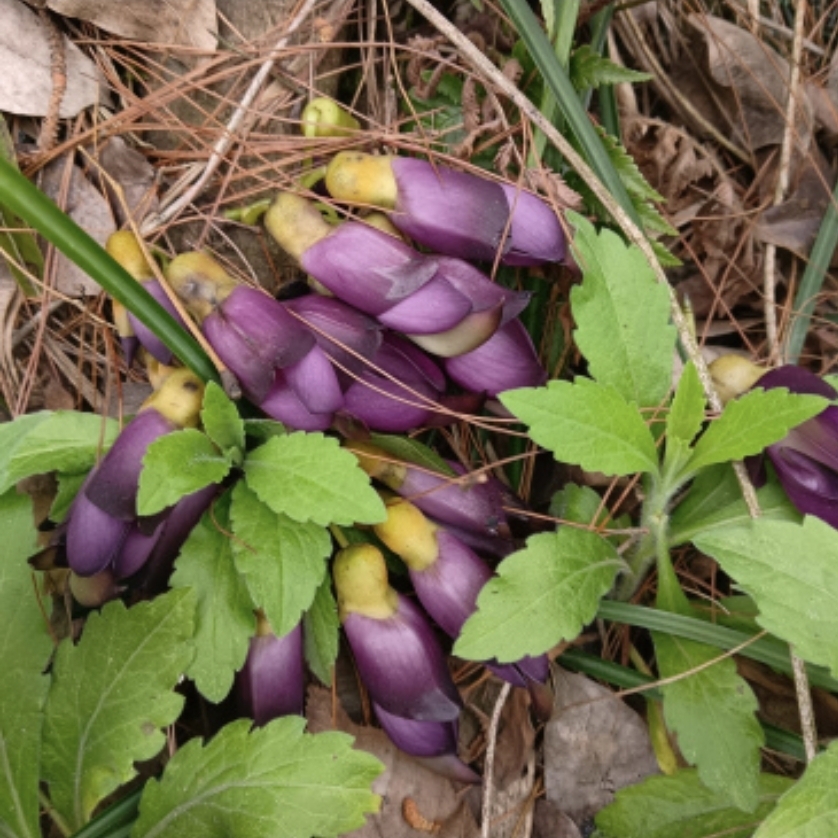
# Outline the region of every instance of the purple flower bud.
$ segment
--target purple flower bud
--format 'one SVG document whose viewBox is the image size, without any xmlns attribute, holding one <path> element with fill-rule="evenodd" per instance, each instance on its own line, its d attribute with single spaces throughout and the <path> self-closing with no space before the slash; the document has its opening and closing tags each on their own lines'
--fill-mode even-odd
<svg viewBox="0 0 838 838">
<path fill-rule="evenodd" d="M 484 392 L 493 397 L 506 390 L 519 388 L 540 386 L 547 379 L 547 374 L 539 361 L 531 339 L 522 323 L 514 319 L 496 331 L 492 337 L 476 349 L 463 355 L 444 359 L 445 370 L 451 379 L 465 389 L 474 392 Z"/>
<path fill-rule="evenodd" d="M 383 554 L 371 544 L 359 544 L 341 550 L 335 559 L 333 570 L 341 620 L 353 652 L 359 673 L 373 700 L 387 712 L 400 717 L 420 721 L 452 721 L 458 718 L 461 701 L 448 670 L 444 654 L 425 616 L 418 607 L 389 587 Z"/>
<path fill-rule="evenodd" d="M 827 406 L 820 414 L 794 428 L 781 440 L 766 449 L 767 456 L 774 467 L 780 482 L 793 505 L 802 513 L 816 516 L 833 527 L 838 528 L 838 405 Z M 788 364 L 763 374 L 755 386 L 767 389 L 783 387 L 794 393 L 819 395 L 834 401 L 838 392 L 818 376 L 803 368 Z"/>
<path fill-rule="evenodd" d="M 566 237 L 555 213 L 549 205 L 531 193 L 507 184 L 499 184 L 505 194 L 512 217 L 509 233 L 510 247 L 501 260 L 506 264 L 516 266 L 531 266 L 549 262 L 561 262 L 567 254 Z"/>
<path fill-rule="evenodd" d="M 255 724 L 261 726 L 278 717 L 293 714 L 302 715 L 304 706 L 305 682 L 302 629 L 299 624 L 286 635 L 278 637 L 272 633 L 264 618 L 260 618 L 256 636 L 251 639 L 247 659 L 236 680 L 239 702 L 244 713 L 253 718 Z"/>
</svg>

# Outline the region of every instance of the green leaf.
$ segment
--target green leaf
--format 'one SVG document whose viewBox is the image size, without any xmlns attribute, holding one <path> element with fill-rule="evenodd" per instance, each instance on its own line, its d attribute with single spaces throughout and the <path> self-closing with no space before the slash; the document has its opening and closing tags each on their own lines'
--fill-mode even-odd
<svg viewBox="0 0 838 838">
<path fill-rule="evenodd" d="M 43 743 L 42 776 L 49 784 L 50 800 L 67 823 L 76 830 L 85 824 L 98 803 L 137 774 L 133 763 L 154 757 L 166 743 L 162 728 L 173 723 L 180 714 L 184 699 L 173 690 L 192 658 L 194 599 L 188 591 L 173 591 L 128 609 L 118 600 L 105 605 L 101 612 L 89 614 L 78 646 L 68 638 L 59 645 L 53 668 L 53 680 L 47 700 Z"/>
<path fill-rule="evenodd" d="M 722 462 L 735 461 L 759 453 L 766 447 L 783 438 L 790 429 L 821 412 L 829 403 L 820 396 L 793 394 L 781 388 L 766 390 L 759 389 L 748 392 L 739 398 L 728 403 L 720 417 L 712 423 L 696 444 L 693 455 L 684 468 L 692 474 L 707 466 Z"/>
<path fill-rule="evenodd" d="M 284 425 L 274 420 L 264 418 L 244 419 L 244 428 L 246 437 L 261 441 L 266 441 L 276 436 L 286 436 L 288 433 Z"/>
<path fill-rule="evenodd" d="M 49 516 L 51 521 L 59 523 L 64 520 L 74 499 L 88 475 L 87 472 L 79 474 L 58 473 L 56 477 L 58 485 L 58 489 L 50 509 Z"/>
<path fill-rule="evenodd" d="M 150 444 L 143 458 L 143 468 L 140 475 L 137 507 L 139 515 L 153 515 L 172 505 L 185 496 L 224 479 L 232 465 L 229 457 L 221 455 L 211 440 L 203 433 L 195 429 L 184 429 L 163 435 Z"/>
<path fill-rule="evenodd" d="M 244 467 L 249 487 L 276 513 L 285 515 L 299 522 L 313 522 L 324 526 L 329 524 L 378 523 L 386 517 L 383 503 L 353 455 L 340 447 L 337 441 L 322 434 L 297 432 L 289 435 L 270 439 L 247 457 Z"/>
<path fill-rule="evenodd" d="M 230 454 L 234 451 L 243 452 L 245 447 L 245 426 L 234 403 L 227 396 L 219 385 L 211 381 L 206 386 L 201 413 L 201 421 L 207 435 L 218 447 L 224 454 Z"/>
<path fill-rule="evenodd" d="M 515 416 L 528 425 L 531 438 L 538 444 L 552 451 L 557 460 L 581 466 L 585 470 L 612 475 L 625 475 L 637 472 L 656 472 L 657 456 L 654 440 L 636 407 L 626 401 L 618 391 L 608 386 L 598 384 L 579 376 L 574 383 L 555 380 L 549 382 L 546 387 L 517 389 L 501 394 L 500 400 Z"/>
<path fill-rule="evenodd" d="M 759 778 L 759 800 L 756 810 L 752 813 L 732 807 L 728 796 L 711 790 L 701 783 L 695 770 L 687 769 L 670 776 L 651 776 L 639 784 L 618 790 L 614 802 L 596 814 L 596 825 L 605 838 L 714 838 L 750 838 L 757 824 L 771 812 L 780 797 L 793 783 L 792 779 L 769 774 L 761 774 Z"/>
<path fill-rule="evenodd" d="M 419 465 L 431 471 L 448 476 L 455 476 L 456 473 L 447 462 L 432 449 L 415 439 L 400 436 L 372 433 L 369 441 L 398 460 Z"/>
<path fill-rule="evenodd" d="M 167 765 L 162 779 L 149 781 L 140 802 L 140 816 L 131 834 L 132 838 L 229 838 L 308 838 L 315 835 L 327 838 L 344 834 L 364 824 L 364 814 L 376 811 L 381 801 L 369 788 L 383 767 L 373 756 L 351 747 L 353 739 L 344 733 L 328 732 L 313 735 L 304 733 L 305 719 L 292 716 L 277 719 L 266 726 L 251 730 L 249 720 L 239 720 L 227 725 L 205 747 L 195 738 L 179 749 Z"/>
<path fill-rule="evenodd" d="M 608 509 L 604 504 L 602 498 L 593 488 L 572 483 L 567 483 L 565 487 L 554 494 L 551 500 L 549 511 L 551 516 L 576 523 L 597 526 L 603 524 L 608 515 Z"/>
<path fill-rule="evenodd" d="M 700 379 L 694 363 L 690 360 L 684 368 L 677 387 L 667 419 L 667 439 L 678 439 L 687 445 L 691 443 L 700 430 L 705 419 L 705 397 Z"/>
<path fill-rule="evenodd" d="M 670 546 L 677 546 L 711 530 L 749 522 L 751 517 L 733 468 L 726 462 L 701 470 L 695 479 L 686 498 L 674 511 L 670 520 Z M 773 478 L 756 492 L 763 518 L 800 523 L 802 516 L 792 505 L 777 479 Z"/>
<path fill-rule="evenodd" d="M 18 481 L 31 475 L 56 471 L 79 473 L 89 470 L 95 463 L 98 457 L 109 449 L 119 432 L 118 423 L 111 419 L 72 411 L 58 411 L 33 414 L 0 425 L 0 492 L 4 492 Z"/>
<path fill-rule="evenodd" d="M 0 528 L 4 547 L 0 555 L 0 667 L 3 677 L 0 693 L 0 835 L 24 838 L 40 836 L 38 787 L 43 703 L 50 683 L 44 672 L 53 648 L 47 625 L 38 603 L 36 588 L 26 558 L 36 550 L 36 535 L 30 498 L 12 489 L 0 496 Z"/>
<path fill-rule="evenodd" d="M 808 766 L 804 774 L 792 788 L 783 795 L 773 812 L 769 815 L 756 832 L 754 838 L 831 838 L 838 833 L 838 743 L 833 742 L 827 750 L 816 757 Z"/>
<path fill-rule="evenodd" d="M 332 670 L 338 655 L 340 622 L 338 616 L 336 603 L 332 593 L 330 575 L 326 574 L 316 593 L 313 603 L 304 616 L 303 636 L 306 660 L 311 671 L 326 685 L 330 685 L 332 681 Z"/>
<path fill-rule="evenodd" d="M 565 525 L 556 532 L 535 535 L 528 538 L 526 548 L 510 555 L 498 566 L 498 575 L 484 586 L 477 600 L 478 610 L 468 619 L 454 648 L 454 654 L 468 659 L 483 660 L 495 657 L 502 662 L 516 661 L 525 655 L 541 654 L 562 640 L 572 640 L 595 615 L 600 598 L 611 589 L 616 573 L 626 566 L 612 545 L 597 534 Z"/>
<path fill-rule="evenodd" d="M 581 91 L 607 84 L 632 83 L 644 82 L 654 78 L 650 74 L 636 71 L 620 65 L 601 55 L 588 44 L 583 44 L 571 54 L 569 73 L 572 84 L 577 91 Z"/>
<path fill-rule="evenodd" d="M 301 523 L 273 510 L 256 496 L 242 480 L 233 489 L 231 515 L 234 530 L 233 551 L 237 569 L 245 577 L 252 599 L 258 607 L 262 608 L 276 635 L 283 636 L 297 625 L 303 612 L 309 608 L 326 573 L 325 560 L 332 551 L 331 539 L 327 530 L 313 523 Z"/>
<path fill-rule="evenodd" d="M 698 549 L 714 558 L 755 601 L 760 611 L 757 621 L 762 627 L 793 645 L 796 653 L 807 661 L 828 666 L 834 675 L 838 675 L 838 574 L 835 567 L 838 554 L 838 531 L 816 518 L 806 516 L 801 525 L 790 522 L 761 519 L 698 536 L 693 540 Z"/>
<path fill-rule="evenodd" d="M 215 504 L 211 513 L 206 513 L 192 532 L 180 551 L 170 583 L 172 589 L 189 588 L 195 593 L 197 604 L 195 634 L 195 656 L 187 671 L 204 697 L 215 703 L 224 699 L 232 687 L 235 673 L 245 662 L 250 638 L 254 635 L 256 625 L 254 606 L 245 583 L 235 567 L 229 531 L 229 494 L 225 494 Z"/>
<path fill-rule="evenodd" d="M 573 248 L 583 273 L 583 282 L 571 291 L 572 313 L 577 326 L 575 334 L 576 343 L 588 362 L 589 374 L 600 384 L 610 385 L 628 401 L 644 407 L 657 407 L 666 396 L 671 384 L 675 329 L 669 322 L 670 304 L 668 291 L 655 280 L 653 273 L 641 251 L 635 246 L 628 247 L 616 234 L 606 229 L 597 233 L 592 225 L 579 215 L 570 214 L 568 219 L 575 229 Z"/>
</svg>

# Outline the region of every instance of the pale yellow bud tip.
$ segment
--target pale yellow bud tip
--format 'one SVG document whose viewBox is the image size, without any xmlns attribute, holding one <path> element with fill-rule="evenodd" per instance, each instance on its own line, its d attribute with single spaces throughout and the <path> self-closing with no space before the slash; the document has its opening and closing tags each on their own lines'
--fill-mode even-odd
<svg viewBox="0 0 838 838">
<path fill-rule="evenodd" d="M 711 363 L 708 368 L 719 397 L 724 404 L 751 389 L 768 370 L 738 355 L 730 354 L 721 356 Z"/>
<path fill-rule="evenodd" d="M 439 549 L 435 533 L 437 529 L 414 504 L 400 498 L 393 498 L 386 503 L 387 517 L 385 521 L 374 526 L 374 531 L 386 546 L 402 558 L 405 563 L 413 570 L 421 571 L 432 565 L 438 559 Z"/>
<path fill-rule="evenodd" d="M 329 234 L 332 229 L 313 202 L 292 192 L 282 192 L 277 195 L 264 217 L 265 226 L 271 236 L 292 257 L 299 260 L 306 250 Z"/>
<path fill-rule="evenodd" d="M 234 278 L 230 277 L 219 263 L 206 253 L 200 252 L 187 252 L 179 255 L 172 260 L 166 270 L 166 278 L 191 314 L 202 322 L 239 284 Z"/>
<path fill-rule="evenodd" d="M 318 97 L 311 100 L 304 110 L 301 116 L 301 126 L 303 135 L 310 138 L 319 137 L 344 137 L 352 134 L 360 130 L 360 124 L 355 118 L 333 100 L 323 97 Z"/>
<path fill-rule="evenodd" d="M 141 282 L 153 279 L 154 273 L 140 246 L 136 237 L 129 229 L 113 233 L 108 239 L 106 245 L 106 250 L 112 258 L 116 261 L 135 279 Z"/>
<path fill-rule="evenodd" d="M 333 563 L 333 575 L 337 596 L 340 618 L 345 619 L 351 612 L 378 619 L 386 619 L 395 612 L 397 605 L 397 594 L 389 585 L 386 565 L 383 555 L 379 549 L 370 544 L 356 544 L 339 551 Z"/>
<path fill-rule="evenodd" d="M 141 407 L 141 410 L 152 408 L 181 428 L 197 427 L 204 394 L 204 385 L 200 378 L 190 370 L 183 368 L 175 369 L 160 381 L 158 389 L 148 397 Z"/>
<path fill-rule="evenodd" d="M 348 151 L 338 153 L 327 166 L 325 181 L 328 191 L 336 200 L 386 209 L 395 209 L 397 197 L 397 186 L 390 157 Z"/>
</svg>

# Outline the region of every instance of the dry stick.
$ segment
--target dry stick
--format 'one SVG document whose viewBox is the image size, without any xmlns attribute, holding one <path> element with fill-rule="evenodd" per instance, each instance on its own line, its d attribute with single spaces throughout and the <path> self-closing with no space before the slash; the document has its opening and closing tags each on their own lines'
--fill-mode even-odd
<svg viewBox="0 0 838 838">
<path fill-rule="evenodd" d="M 627 238 L 640 249 L 658 281 L 669 293 L 671 316 L 685 350 L 697 369 L 707 400 L 714 411 L 721 412 L 722 405 L 702 355 L 674 292 L 646 236 L 616 201 L 585 161 L 527 97 L 459 30 L 426 0 L 407 0 L 411 5 L 454 44 L 473 67 L 490 79 L 495 87 L 514 103 L 529 120 L 539 128 L 585 182 L 597 198 L 610 213 Z M 754 488 L 741 462 L 732 464 L 751 517 L 758 517 L 760 509 Z"/>
<path fill-rule="evenodd" d="M 287 46 L 291 36 L 301 25 L 317 3 L 317 0 L 304 0 L 303 5 L 290 23 L 283 36 L 276 43 L 252 80 L 235 111 L 228 122 L 222 135 L 216 143 L 202 171 L 198 169 L 193 170 L 192 177 L 200 171 L 197 180 L 178 198 L 172 201 L 159 213 L 146 219 L 141 228 L 142 235 L 146 236 L 163 226 L 194 200 L 200 194 L 219 166 L 235 140 L 236 133 L 247 115 L 250 107 L 267 79 L 281 53 Z"/>
<path fill-rule="evenodd" d="M 511 690 L 510 683 L 504 682 L 495 704 L 487 733 L 487 745 L 484 774 L 484 786 L 481 811 L 481 838 L 490 838 L 490 822 L 493 786 L 494 761 L 499 723 L 503 707 Z M 415 0 L 409 0 L 412 4 Z"/>
</svg>

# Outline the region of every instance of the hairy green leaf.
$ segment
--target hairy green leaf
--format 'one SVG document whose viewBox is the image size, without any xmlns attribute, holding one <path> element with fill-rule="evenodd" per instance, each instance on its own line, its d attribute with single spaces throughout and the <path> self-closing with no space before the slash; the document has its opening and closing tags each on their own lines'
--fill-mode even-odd
<svg viewBox="0 0 838 838">
<path fill-rule="evenodd" d="M 694 541 L 697 548 L 713 557 L 755 601 L 759 609 L 758 623 L 770 632 L 792 644 L 797 654 L 808 661 L 828 666 L 834 675 L 838 675 L 838 574 L 835 567 L 838 554 L 838 531 L 816 518 L 806 516 L 801 525 L 792 522 L 760 519 L 697 536 Z"/>
<path fill-rule="evenodd" d="M 351 747 L 352 739 L 344 733 L 328 732 L 313 735 L 304 733 L 305 719 L 293 716 L 276 719 L 264 727 L 250 730 L 250 722 L 242 719 L 227 725 L 203 748 L 199 740 L 191 740 L 170 761 L 161 779 L 148 782 L 140 804 L 140 816 L 132 832 L 132 838 L 162 838 L 251 836 L 261 838 L 308 838 L 315 835 L 329 838 L 346 833 L 363 824 L 365 814 L 378 810 L 379 798 L 370 791 L 370 785 L 383 768 L 373 756 Z"/>
<path fill-rule="evenodd" d="M 233 550 L 237 569 L 245 577 L 252 599 L 264 612 L 276 635 L 283 636 L 296 626 L 302 615 L 311 605 L 326 573 L 325 559 L 330 555 L 332 548 L 330 535 L 324 528 L 310 522 L 302 523 L 274 511 L 257 497 L 242 480 L 233 489 L 231 515 L 234 533 Z"/>
<path fill-rule="evenodd" d="M 745 812 L 731 805 L 728 795 L 711 790 L 702 784 L 695 770 L 687 769 L 670 776 L 651 776 L 639 784 L 619 790 L 614 802 L 596 814 L 596 825 L 605 838 L 707 838 L 749 838 L 759 822 L 771 812 L 780 797 L 793 783 L 792 779 L 769 774 L 761 774 L 759 778 L 759 801 L 755 812 Z"/>
<path fill-rule="evenodd" d="M 195 593 L 197 603 L 195 637 L 195 656 L 186 673 L 194 680 L 198 690 L 210 701 L 217 703 L 226 697 L 232 687 L 235 673 L 245 662 L 250 638 L 254 635 L 256 626 L 254 606 L 245 583 L 235 566 L 229 532 L 229 494 L 225 494 L 216 503 L 211 513 L 206 513 L 192 532 L 180 551 L 170 583 L 172 589 L 189 588 Z"/>
<path fill-rule="evenodd" d="M 154 757 L 166 743 L 162 728 L 174 722 L 181 712 L 184 699 L 172 690 L 192 659 L 194 599 L 188 590 L 171 592 L 128 609 L 118 600 L 89 615 L 79 645 L 66 638 L 59 646 L 53 668 L 53 678 L 46 705 L 41 776 L 49 783 L 50 800 L 63 819 L 76 830 L 85 824 L 99 802 L 137 774 L 133 763 Z"/>
<path fill-rule="evenodd" d="M 174 504 L 181 498 L 214 483 L 219 483 L 229 472 L 232 464 L 228 456 L 221 455 L 209 437 L 195 429 L 183 429 L 161 436 L 149 445 L 143 460 L 143 468 L 140 475 L 137 508 L 140 515 L 153 515 Z"/>
<path fill-rule="evenodd" d="M 571 214 L 569 219 L 576 231 L 573 244 L 577 259 L 583 271 L 583 282 L 571 291 L 572 312 L 577 326 L 575 334 L 576 343 L 588 362 L 589 373 L 598 383 L 609 385 L 619 392 L 627 402 L 633 402 L 642 407 L 655 407 L 662 402 L 670 388 L 675 334 L 674 327 L 669 324 L 669 296 L 666 289 L 657 282 L 641 251 L 635 246 L 628 247 L 616 234 L 606 229 L 597 233 L 591 224 L 580 216 Z"/>
<path fill-rule="evenodd" d="M 601 597 L 610 590 L 617 572 L 625 567 L 623 561 L 608 541 L 589 531 L 566 526 L 553 533 L 538 534 L 530 537 L 525 548 L 504 559 L 498 567 L 498 576 L 487 583 L 478 597 L 477 610 L 467 621 L 454 648 L 455 654 L 468 659 L 483 660 L 495 657 L 502 662 L 516 661 L 525 655 L 541 654 L 562 640 L 572 640 L 595 615 Z"/>
<path fill-rule="evenodd" d="M 696 444 L 692 458 L 686 463 L 685 470 L 693 474 L 704 467 L 718 463 L 737 460 L 759 453 L 767 446 L 783 438 L 791 428 L 818 414 L 827 406 L 828 402 L 820 396 L 793 394 L 781 388 L 766 390 L 753 390 L 728 403 L 720 417 L 712 423 Z"/>
<path fill-rule="evenodd" d="M 337 441 L 322 434 L 298 432 L 285 436 L 271 438 L 247 457 L 244 467 L 249 487 L 275 512 L 301 522 L 313 522 L 324 526 L 330 524 L 375 523 L 385 519 L 383 503 L 353 455 L 340 447 Z"/>
<path fill-rule="evenodd" d="M 326 685 L 330 685 L 332 681 L 332 669 L 337 658 L 339 649 L 339 632 L 340 626 L 335 599 L 332 593 L 330 576 L 327 574 L 316 592 L 314 600 L 304 617 L 304 625 L 303 629 L 305 657 L 311 671 Z"/>
<path fill-rule="evenodd" d="M 753 838 L 831 838 L 838 833 L 838 743 L 833 742 L 827 750 L 816 757 L 808 766 L 801 779 L 783 795 L 776 807 L 768 816 L 756 832 Z"/>
<path fill-rule="evenodd" d="M 569 70 L 570 79 L 575 89 L 579 91 L 595 88 L 605 84 L 635 83 L 649 81 L 654 77 L 647 73 L 635 71 L 616 63 L 601 55 L 588 44 L 583 44 L 571 54 Z"/>
<path fill-rule="evenodd" d="M 370 437 L 370 441 L 376 446 L 399 460 L 419 465 L 429 470 L 452 477 L 456 474 L 449 464 L 432 449 L 417 440 L 408 437 L 373 433 Z"/>
<path fill-rule="evenodd" d="M 245 426 L 234 403 L 227 396 L 219 385 L 211 381 L 206 386 L 201 413 L 201 421 L 206 433 L 222 452 L 229 454 L 236 450 L 244 452 L 245 444 Z"/>
<path fill-rule="evenodd" d="M 583 377 L 578 377 L 573 383 L 555 380 L 549 382 L 546 387 L 517 389 L 501 394 L 500 400 L 514 415 L 529 426 L 530 436 L 535 442 L 553 452 L 557 460 L 609 475 L 625 475 L 637 472 L 655 472 L 657 468 L 657 455 L 653 438 L 637 409 L 612 387 L 595 383 Z"/>
<path fill-rule="evenodd" d="M 35 551 L 36 537 L 30 498 L 12 489 L 0 496 L 0 532 L 3 538 L 3 548 L 0 554 L 0 663 L 3 679 L 0 689 L 0 835 L 9 838 L 33 838 L 40 837 L 38 788 L 41 741 L 42 711 L 49 684 L 44 672 L 52 649 L 48 628 L 39 606 L 31 571 L 25 560 Z"/>
<path fill-rule="evenodd" d="M 678 384 L 667 419 L 666 431 L 668 439 L 677 439 L 689 446 L 700 430 L 705 418 L 705 397 L 702 385 L 695 366 L 691 360 L 685 365 Z"/>
</svg>

